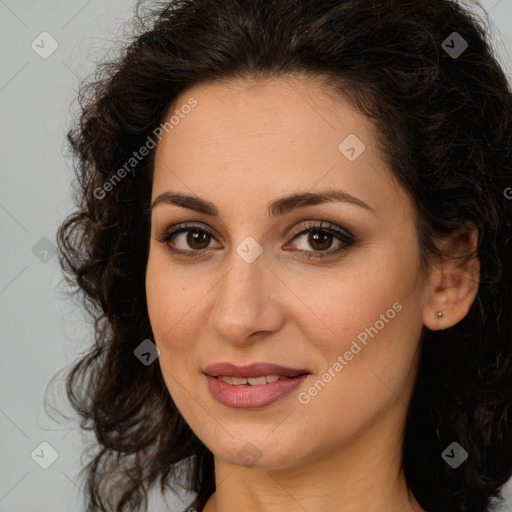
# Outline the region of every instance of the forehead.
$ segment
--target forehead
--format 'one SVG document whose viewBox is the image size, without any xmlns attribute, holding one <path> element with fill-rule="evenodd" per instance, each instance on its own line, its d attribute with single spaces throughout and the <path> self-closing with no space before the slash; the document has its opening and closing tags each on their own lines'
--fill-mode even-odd
<svg viewBox="0 0 512 512">
<path fill-rule="evenodd" d="M 283 77 L 263 81 L 245 80 L 212 83 L 193 87 L 178 96 L 168 111 L 167 119 L 173 116 L 173 128 L 164 133 L 156 149 L 153 198 L 170 187 L 185 192 L 199 188 L 205 197 L 208 191 L 226 192 L 233 188 L 239 197 L 256 192 L 268 198 L 291 191 L 344 185 L 348 192 L 369 198 L 395 200 L 398 190 L 378 148 L 373 126 L 365 116 L 357 111 L 346 101 L 317 81 L 288 77 Z M 184 107 L 189 104 L 196 104 L 193 108 Z"/>
<path fill-rule="evenodd" d="M 339 136 L 349 130 L 355 131 L 372 146 L 373 142 L 373 126 L 364 116 L 353 109 L 347 101 L 317 80 L 288 76 L 263 80 L 239 79 L 194 86 L 178 96 L 169 109 L 167 118 L 179 113 L 193 97 L 198 104 L 188 114 L 180 116 L 179 126 L 172 127 L 176 140 L 198 145 L 205 142 L 221 144 L 233 141 L 241 142 L 248 139 L 264 138 L 266 143 L 273 143 L 278 148 L 280 143 L 298 141 L 298 147 L 309 139 L 313 142 L 318 138 L 328 136 L 324 149 L 330 141 L 337 150 Z M 194 135 L 193 139 L 187 140 L 189 134 L 193 129 Z M 189 118 L 185 124 L 185 118 Z"/>
</svg>

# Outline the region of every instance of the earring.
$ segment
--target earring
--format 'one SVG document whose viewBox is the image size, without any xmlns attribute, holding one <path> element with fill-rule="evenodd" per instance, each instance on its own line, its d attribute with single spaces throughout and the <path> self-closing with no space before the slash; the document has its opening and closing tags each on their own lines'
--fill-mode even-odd
<svg viewBox="0 0 512 512">
<path fill-rule="evenodd" d="M 443 313 L 441 311 L 437 311 L 435 314 L 436 318 L 440 318 L 443 317 Z"/>
</svg>

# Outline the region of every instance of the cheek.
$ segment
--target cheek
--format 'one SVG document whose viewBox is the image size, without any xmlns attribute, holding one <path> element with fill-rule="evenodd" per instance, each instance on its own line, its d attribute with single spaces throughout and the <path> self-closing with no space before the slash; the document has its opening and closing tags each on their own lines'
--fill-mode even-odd
<svg viewBox="0 0 512 512">
<path fill-rule="evenodd" d="M 198 300 L 194 295 L 194 287 L 182 282 L 178 266 L 169 263 L 161 248 L 157 247 L 150 250 L 146 272 L 146 293 L 148 313 L 155 336 L 161 341 L 175 333 L 188 312 L 192 308 L 194 300 Z"/>
<path fill-rule="evenodd" d="M 310 333 L 309 338 L 313 340 L 322 354 L 326 369 L 333 366 L 340 355 L 344 360 L 336 375 L 345 375 L 344 379 L 336 379 L 339 385 L 358 386 L 357 382 L 372 387 L 376 379 L 375 375 L 385 375 L 400 388 L 404 376 L 408 374 L 420 339 L 422 327 L 419 289 L 416 278 L 418 269 L 418 258 L 415 245 L 397 242 L 367 251 L 365 258 L 358 259 L 356 254 L 354 261 L 358 261 L 339 274 L 338 279 L 333 279 L 334 285 L 319 287 L 325 291 L 318 295 L 318 289 L 309 284 L 305 291 L 305 301 L 314 304 L 320 318 L 322 335 L 313 335 L 313 325 L 304 326 Z"/>
<path fill-rule="evenodd" d="M 394 324 L 399 316 L 393 305 L 398 302 L 404 307 L 406 303 L 413 302 L 417 292 L 415 276 L 416 268 L 414 260 L 407 255 L 390 250 L 387 254 L 383 253 L 375 254 L 375 258 L 366 258 L 358 264 L 330 279 L 330 284 L 316 288 L 310 284 L 305 293 L 310 297 L 309 301 L 315 305 L 315 309 L 332 335 L 339 335 L 340 339 L 355 336 L 361 331 L 373 325 L 381 319 L 381 315 L 385 316 L 384 321 L 390 318 Z M 317 293 L 320 288 L 323 293 Z"/>
<path fill-rule="evenodd" d="M 159 260 L 153 256 L 151 249 L 146 270 L 146 296 L 148 313 L 153 332 L 158 342 L 162 332 L 164 331 L 166 324 L 170 315 L 166 315 L 166 311 L 171 311 L 172 304 L 170 302 L 170 297 L 168 293 L 167 278 L 163 266 Z"/>
<path fill-rule="evenodd" d="M 150 252 L 146 273 L 146 296 L 148 313 L 156 344 L 161 351 L 161 364 L 168 367 L 178 354 L 184 350 L 187 344 L 180 342 L 179 334 L 183 331 L 183 325 L 189 322 L 187 313 L 193 307 L 189 303 L 193 300 L 191 296 L 190 287 L 180 285 L 176 269 L 166 263 L 164 258 L 160 256 L 158 249 L 153 254 Z"/>
<path fill-rule="evenodd" d="M 190 385 L 191 371 L 188 367 L 192 362 L 190 355 L 193 345 L 190 341 L 194 339 L 193 324 L 190 313 L 195 310 L 188 303 L 194 299 L 189 296 L 190 288 L 179 284 L 179 277 L 174 269 L 158 256 L 152 256 L 150 252 L 146 273 L 146 293 L 148 313 L 156 344 L 160 351 L 159 362 L 163 378 L 170 395 L 183 416 L 187 416 L 187 401 L 191 400 L 195 393 L 194 388 Z"/>
<path fill-rule="evenodd" d="M 160 350 L 160 365 L 171 394 L 180 393 L 180 384 L 190 389 L 189 381 L 199 376 L 198 349 L 198 340 L 207 320 L 204 305 L 208 299 L 208 292 L 214 285 L 205 277 L 190 279 L 184 279 L 180 266 L 169 262 L 165 254 L 158 247 L 150 253 L 146 273 L 146 293 L 148 313 L 154 337 L 155 343 Z"/>
</svg>

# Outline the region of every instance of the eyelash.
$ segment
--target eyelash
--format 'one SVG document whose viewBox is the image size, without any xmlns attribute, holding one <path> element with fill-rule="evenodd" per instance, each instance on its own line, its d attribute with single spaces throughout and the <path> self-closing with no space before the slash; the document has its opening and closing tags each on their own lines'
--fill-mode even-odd
<svg viewBox="0 0 512 512">
<path fill-rule="evenodd" d="M 349 232 L 336 227 L 332 224 L 324 226 L 321 221 L 320 225 L 308 223 L 302 225 L 291 233 L 292 238 L 290 242 L 303 235 L 310 233 L 329 233 L 339 240 L 341 244 L 337 249 L 329 251 L 314 251 L 297 250 L 300 252 L 309 254 L 308 259 L 321 259 L 341 253 L 356 243 L 355 238 Z M 198 253 L 208 251 L 208 249 L 196 250 L 186 250 L 174 248 L 170 242 L 177 234 L 193 231 L 204 233 L 215 239 L 212 233 L 208 230 L 194 224 L 182 223 L 167 229 L 161 236 L 157 238 L 158 242 L 165 244 L 171 253 L 183 256 L 189 258 L 199 258 Z"/>
</svg>

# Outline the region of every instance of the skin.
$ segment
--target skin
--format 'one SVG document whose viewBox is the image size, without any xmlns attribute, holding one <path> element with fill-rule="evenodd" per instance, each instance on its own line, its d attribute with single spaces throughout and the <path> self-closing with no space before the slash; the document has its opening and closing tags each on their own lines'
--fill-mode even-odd
<svg viewBox="0 0 512 512">
<path fill-rule="evenodd" d="M 215 456 L 216 491 L 205 506 L 205 512 L 264 511 L 352 512 L 423 511 L 408 489 L 400 464 L 404 422 L 417 374 L 423 329 L 442 329 L 455 324 L 466 315 L 477 291 L 478 261 L 459 268 L 452 257 L 433 267 L 427 276 L 421 276 L 414 208 L 404 190 L 395 182 L 380 152 L 371 122 L 318 82 L 290 75 L 257 83 L 248 79 L 197 86 L 186 91 L 173 103 L 170 114 L 194 96 L 198 105 L 161 139 L 156 150 L 152 201 L 166 191 L 192 193 L 215 204 L 221 214 L 218 218 L 164 202 L 153 208 L 146 280 L 148 310 L 165 382 L 176 405 L 191 428 Z M 265 361 L 312 372 L 298 390 L 268 407 L 246 411 L 221 405 L 210 394 L 202 369 L 221 360 L 239 365 Z M 307 233 L 291 239 L 290 230 L 309 221 L 323 221 L 350 231 L 357 243 L 321 260 L 307 258 L 309 253 L 322 251 L 309 243 Z M 323 190 L 338 187 L 368 204 L 372 211 L 347 202 L 329 202 L 295 210 L 281 217 L 270 218 L 266 208 L 269 201 L 294 192 Z M 299 403 L 297 394 L 308 390 L 366 328 L 371 326 L 397 302 L 403 307 L 308 404 Z M 158 240 L 168 227 L 187 221 L 213 233 L 203 244 L 187 245 L 186 232 L 173 238 L 178 249 L 199 251 L 203 257 L 189 259 L 170 253 L 167 245 Z M 337 147 L 350 134 L 356 134 L 367 148 L 355 161 L 349 161 Z M 235 250 L 250 235 L 262 247 L 262 254 L 249 264 Z M 474 230 L 454 235 L 454 251 L 463 252 L 477 243 Z M 257 451 L 256 464 L 245 463 L 237 454 L 250 441 Z M 342 243 L 334 237 L 326 252 L 333 251 Z M 435 318 L 440 309 L 445 316 Z"/>
</svg>

